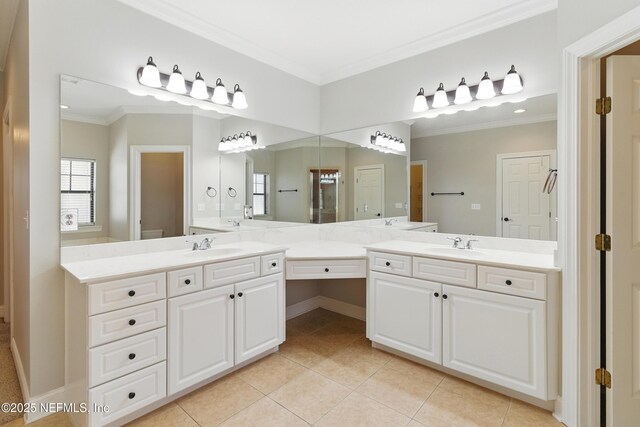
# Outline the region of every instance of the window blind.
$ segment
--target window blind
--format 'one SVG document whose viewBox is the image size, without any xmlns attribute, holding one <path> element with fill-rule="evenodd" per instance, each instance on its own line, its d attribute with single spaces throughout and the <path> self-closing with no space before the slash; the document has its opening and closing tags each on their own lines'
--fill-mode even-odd
<svg viewBox="0 0 640 427">
<path fill-rule="evenodd" d="M 95 193 L 96 171 L 96 164 L 95 160 L 81 159 L 67 159 L 63 158 L 61 161 L 61 209 L 76 209 L 78 213 L 78 223 L 80 226 L 85 225 L 95 225 Z"/>
</svg>

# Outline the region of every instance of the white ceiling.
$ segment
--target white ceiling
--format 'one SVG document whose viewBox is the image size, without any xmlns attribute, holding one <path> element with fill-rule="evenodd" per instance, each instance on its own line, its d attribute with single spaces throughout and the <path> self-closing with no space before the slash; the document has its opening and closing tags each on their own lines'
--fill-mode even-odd
<svg viewBox="0 0 640 427">
<path fill-rule="evenodd" d="M 434 118 L 419 118 L 411 125 L 411 139 L 428 136 L 464 132 L 547 121 L 556 120 L 557 116 L 557 103 L 556 94 L 542 96 L 531 98 L 519 103 L 507 103 L 494 107 L 483 107 L 478 110 L 469 112 L 461 111 L 451 115 L 440 115 Z M 519 109 L 524 109 L 527 111 L 517 114 L 513 112 Z"/>
<path fill-rule="evenodd" d="M 4 71 L 8 51 L 13 28 L 17 11 L 18 0 L 0 0 L 0 71 Z"/>
<path fill-rule="evenodd" d="M 513 23 L 556 8 L 558 0 L 395 0 L 318 0 L 314 1 L 286 0 L 118 0 L 146 13 L 313 83 L 321 85 L 357 74 Z"/>
</svg>

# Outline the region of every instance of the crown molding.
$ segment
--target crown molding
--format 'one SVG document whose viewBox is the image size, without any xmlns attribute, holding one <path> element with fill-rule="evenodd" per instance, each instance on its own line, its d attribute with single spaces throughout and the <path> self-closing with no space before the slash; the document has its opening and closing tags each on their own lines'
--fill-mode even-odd
<svg viewBox="0 0 640 427">
<path fill-rule="evenodd" d="M 368 58 L 337 68 L 331 72 L 320 73 L 272 51 L 258 46 L 251 42 L 219 27 L 209 23 L 161 0 L 117 0 L 120 2 L 159 19 L 205 38 L 211 41 L 312 83 L 320 86 L 358 74 L 469 38 L 557 9 L 558 0 L 525 0 L 461 24 Z"/>
<path fill-rule="evenodd" d="M 87 115 L 69 112 L 61 112 L 61 120 L 64 120 L 84 123 L 104 126 L 108 126 L 110 123 L 106 119 L 98 117 Z"/>
<path fill-rule="evenodd" d="M 194 106 L 191 110 L 187 109 L 183 106 L 120 106 L 107 116 L 103 117 L 92 116 L 88 115 L 69 112 L 61 112 L 61 119 L 66 120 L 80 122 L 105 126 L 109 126 L 124 116 L 131 114 L 146 114 L 169 115 L 169 114 L 199 116 L 219 120 L 225 118 L 225 115 L 212 111 L 205 111 Z"/>
<path fill-rule="evenodd" d="M 487 122 L 475 124 L 459 126 L 442 129 L 436 129 L 411 135 L 411 140 L 427 137 L 449 134 L 461 133 L 498 128 L 522 125 L 553 121 L 557 121 L 557 114 L 553 113 L 547 113 L 525 117 L 503 120 Z"/>
</svg>

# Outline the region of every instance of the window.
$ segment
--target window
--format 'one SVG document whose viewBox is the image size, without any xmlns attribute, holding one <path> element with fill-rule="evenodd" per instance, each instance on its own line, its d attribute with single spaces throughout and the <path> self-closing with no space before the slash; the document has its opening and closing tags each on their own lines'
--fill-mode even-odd
<svg viewBox="0 0 640 427">
<path fill-rule="evenodd" d="M 84 226 L 95 225 L 95 198 L 96 164 L 95 160 L 77 159 L 61 159 L 61 209 L 77 209 L 78 215 L 78 226 Z"/>
<path fill-rule="evenodd" d="M 254 216 L 263 215 L 269 215 L 269 174 L 261 173 L 257 173 L 253 175 L 253 210 Z"/>
</svg>

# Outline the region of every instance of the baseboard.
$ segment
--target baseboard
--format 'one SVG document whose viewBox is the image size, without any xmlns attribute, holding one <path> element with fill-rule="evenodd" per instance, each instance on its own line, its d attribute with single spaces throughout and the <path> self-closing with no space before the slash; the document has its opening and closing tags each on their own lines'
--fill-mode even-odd
<svg viewBox="0 0 640 427">
<path fill-rule="evenodd" d="M 324 296 L 316 296 L 287 307 L 286 310 L 286 316 L 288 320 L 318 308 L 321 308 L 361 320 L 366 320 L 366 308 L 351 304 Z"/>
<path fill-rule="evenodd" d="M 65 402 L 65 391 L 63 386 L 38 396 L 32 397 L 29 399 L 29 403 L 33 405 L 36 410 L 25 414 L 25 424 L 28 424 L 53 414 L 65 408 L 58 406 L 64 402 Z"/>
</svg>

